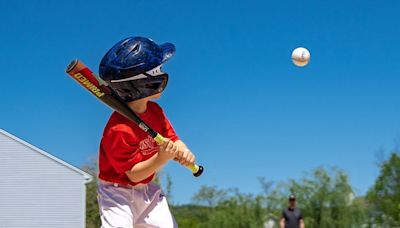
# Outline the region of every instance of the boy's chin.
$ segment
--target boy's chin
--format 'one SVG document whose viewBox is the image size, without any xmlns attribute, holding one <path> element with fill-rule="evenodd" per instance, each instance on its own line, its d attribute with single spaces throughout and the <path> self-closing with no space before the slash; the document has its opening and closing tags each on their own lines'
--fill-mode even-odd
<svg viewBox="0 0 400 228">
<path fill-rule="evenodd" d="M 150 99 L 159 99 L 161 97 L 161 93 L 157 93 L 159 94 L 155 94 L 151 96 L 150 95 Z"/>
</svg>

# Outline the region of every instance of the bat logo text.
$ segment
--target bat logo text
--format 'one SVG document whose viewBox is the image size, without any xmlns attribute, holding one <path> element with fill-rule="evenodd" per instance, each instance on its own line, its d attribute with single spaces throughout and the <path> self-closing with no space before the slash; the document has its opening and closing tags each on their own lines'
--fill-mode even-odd
<svg viewBox="0 0 400 228">
<path fill-rule="evenodd" d="M 85 76 L 80 73 L 76 73 L 75 75 L 74 73 L 74 78 L 82 85 L 89 90 L 95 95 L 98 97 L 102 97 L 104 94 L 99 88 L 88 80 Z"/>
<path fill-rule="evenodd" d="M 143 131 L 148 132 L 149 128 L 143 123 L 139 123 L 139 126 Z"/>
</svg>

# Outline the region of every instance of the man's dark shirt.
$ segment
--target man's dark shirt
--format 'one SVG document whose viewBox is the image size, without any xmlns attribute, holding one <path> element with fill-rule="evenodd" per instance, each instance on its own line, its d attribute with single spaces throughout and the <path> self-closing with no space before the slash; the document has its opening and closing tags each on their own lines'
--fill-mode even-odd
<svg viewBox="0 0 400 228">
<path fill-rule="evenodd" d="M 299 209 L 297 208 L 291 209 L 293 208 L 287 208 L 283 210 L 282 215 L 282 216 L 285 220 L 285 228 L 299 228 L 300 226 L 300 220 L 303 219 L 302 215 Z"/>
</svg>

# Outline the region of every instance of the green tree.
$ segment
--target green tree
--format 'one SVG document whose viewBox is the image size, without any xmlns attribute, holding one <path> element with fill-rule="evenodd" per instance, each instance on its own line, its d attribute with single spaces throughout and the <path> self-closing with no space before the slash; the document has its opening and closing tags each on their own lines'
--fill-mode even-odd
<svg viewBox="0 0 400 228">
<path fill-rule="evenodd" d="M 175 209 L 175 216 L 178 222 L 179 227 L 188 228 L 196 227 L 201 228 L 235 227 L 242 228 L 262 227 L 265 219 L 265 212 L 262 206 L 264 197 L 241 193 L 238 189 L 229 189 L 227 190 L 219 189 L 215 186 L 202 186 L 199 191 L 193 197 L 193 201 L 204 206 L 192 206 L 189 208 L 186 206 L 181 206 L 179 210 Z M 182 211 L 183 208 L 192 210 Z"/>
<path fill-rule="evenodd" d="M 97 228 L 101 226 L 101 222 L 99 213 L 99 209 L 97 199 L 97 189 L 98 183 L 97 178 L 98 168 L 97 163 L 97 159 L 92 158 L 89 163 L 85 164 L 81 169 L 93 176 L 93 181 L 87 184 L 86 187 L 86 228 Z"/>
<path fill-rule="evenodd" d="M 356 199 L 348 180 L 346 173 L 335 168 L 327 169 L 319 167 L 299 180 L 290 180 L 286 182 L 281 182 L 275 185 L 275 187 L 266 191 L 264 189 L 265 207 L 267 215 L 267 220 L 272 220 L 278 223 L 281 216 L 283 208 L 288 207 L 288 195 L 295 194 L 297 199 L 298 205 L 304 217 L 306 227 L 311 228 L 324 227 L 328 228 L 333 227 L 360 227 L 365 223 L 366 217 L 365 204 L 358 198 Z"/>
<path fill-rule="evenodd" d="M 265 211 L 262 206 L 263 197 L 259 196 L 254 196 L 250 194 L 241 193 L 238 189 L 230 190 L 231 196 L 227 199 L 219 202 L 219 203 L 215 208 L 212 214 L 210 214 L 209 219 L 207 223 L 204 227 L 227 227 L 248 228 L 252 228 L 263 227 L 265 220 Z"/>
<path fill-rule="evenodd" d="M 193 201 L 199 204 L 208 206 L 209 207 L 214 207 L 219 203 L 227 198 L 228 194 L 229 193 L 225 190 L 219 189 L 215 186 L 207 186 L 203 185 L 200 189 L 198 193 L 197 193 L 192 197 Z"/>
<path fill-rule="evenodd" d="M 373 219 L 370 223 L 375 223 L 386 226 L 400 226 L 400 158 L 399 153 L 393 152 L 388 160 L 381 163 L 380 168 L 380 173 L 374 185 L 367 194 L 367 200 L 370 205 L 371 209 L 371 216 Z"/>
<path fill-rule="evenodd" d="M 255 195 L 242 193 L 237 189 L 230 189 L 226 190 L 213 186 L 202 186 L 197 193 L 193 195 L 193 201 L 198 205 L 193 205 L 173 206 L 173 213 L 178 223 L 179 227 L 201 228 L 205 227 L 216 228 L 222 227 L 239 228 L 243 228 L 264 227 L 267 221 L 273 221 L 277 227 L 282 214 L 282 209 L 288 206 L 288 196 L 292 193 L 296 195 L 299 207 L 304 217 L 307 228 L 343 228 L 353 228 L 363 227 L 367 224 L 366 217 L 366 204 L 364 198 L 355 196 L 351 187 L 346 173 L 336 168 L 328 169 L 321 167 L 314 170 L 309 174 L 298 180 L 292 180 L 275 183 L 265 181 L 265 178 L 258 178 L 262 188 L 262 194 Z"/>
<path fill-rule="evenodd" d="M 210 209 L 209 207 L 191 204 L 187 205 L 172 205 L 171 208 L 172 213 L 176 220 L 178 224 L 178 227 L 183 228 L 198 228 L 207 223 L 209 215 L 210 215 Z"/>
<path fill-rule="evenodd" d="M 359 201 L 355 201 L 355 196 L 348 180 L 347 174 L 343 171 L 336 168 L 326 169 L 321 167 L 314 170 L 309 178 L 304 178 L 298 182 L 291 180 L 288 187 L 292 193 L 296 194 L 300 207 L 305 218 L 306 227 L 310 228 L 313 227 L 361 227 L 365 222 L 365 212 L 364 208 Z"/>
<path fill-rule="evenodd" d="M 259 177 L 258 179 L 261 185 L 263 191 L 261 195 L 262 199 L 263 207 L 265 211 L 265 221 L 272 221 L 276 224 L 279 224 L 280 219 L 282 215 L 282 209 L 286 206 L 287 200 L 287 193 L 286 195 L 287 189 L 287 184 L 283 182 L 279 182 L 275 184 L 271 181 L 267 181 L 263 178 Z"/>
</svg>

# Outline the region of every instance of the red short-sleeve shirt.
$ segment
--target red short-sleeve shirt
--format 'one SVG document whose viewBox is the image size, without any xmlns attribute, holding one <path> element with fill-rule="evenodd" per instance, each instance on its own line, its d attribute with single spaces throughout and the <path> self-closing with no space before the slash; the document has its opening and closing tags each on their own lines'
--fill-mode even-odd
<svg viewBox="0 0 400 228">
<path fill-rule="evenodd" d="M 140 183 L 148 183 L 153 179 L 154 174 L 139 182 L 131 182 L 126 175 L 125 172 L 131 169 L 136 164 L 150 158 L 159 151 L 159 147 L 155 141 L 146 133 L 138 127 L 135 123 L 115 111 L 111 116 L 104 130 L 102 139 L 100 144 L 99 159 L 99 178 L 106 181 L 123 184 L 129 184 L 134 185 Z M 138 115 L 145 123 L 165 137 L 175 141 L 179 139 L 168 119 L 159 105 L 153 102 L 148 102 L 147 108 L 146 112 Z"/>
</svg>

